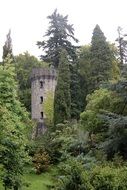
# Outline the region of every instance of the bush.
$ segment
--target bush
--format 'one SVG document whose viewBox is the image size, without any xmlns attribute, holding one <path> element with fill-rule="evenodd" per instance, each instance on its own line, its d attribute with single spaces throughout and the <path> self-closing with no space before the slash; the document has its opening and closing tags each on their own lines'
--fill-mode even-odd
<svg viewBox="0 0 127 190">
<path fill-rule="evenodd" d="M 69 159 L 69 161 L 65 163 L 60 165 L 59 170 L 59 177 L 57 178 L 57 182 L 55 186 L 54 190 L 126 190 L 127 188 L 127 167 L 125 166 L 121 166 L 117 167 L 112 163 L 106 165 L 102 165 L 94 166 L 93 164 L 93 168 L 90 169 L 86 168 L 87 169 L 86 171 L 82 164 L 82 163 L 78 161 L 75 159 Z"/>
<path fill-rule="evenodd" d="M 47 171 L 50 164 L 50 158 L 48 154 L 45 150 L 41 149 L 36 153 L 35 154 L 33 158 L 33 161 L 35 166 L 36 172 L 37 174 L 41 174 L 43 172 Z"/>
<path fill-rule="evenodd" d="M 108 166 L 97 166 L 88 174 L 89 176 L 89 181 L 92 186 L 94 190 L 126 190 L 127 188 L 127 169 L 126 167 L 116 168 Z"/>
<path fill-rule="evenodd" d="M 88 176 L 87 173 L 85 173 L 83 168 L 81 164 L 82 163 L 80 163 L 74 159 L 69 159 L 69 161 L 65 164 L 61 164 L 59 168 L 59 170 L 60 176 L 59 176 L 55 187 L 54 190 L 91 190 L 91 186 L 88 180 Z"/>
</svg>

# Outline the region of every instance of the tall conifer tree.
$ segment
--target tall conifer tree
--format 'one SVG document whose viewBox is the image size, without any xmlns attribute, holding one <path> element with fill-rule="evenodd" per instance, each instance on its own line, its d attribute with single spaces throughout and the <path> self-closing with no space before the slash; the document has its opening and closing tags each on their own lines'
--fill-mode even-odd
<svg viewBox="0 0 127 190">
<path fill-rule="evenodd" d="M 70 65 L 71 81 L 70 85 L 71 93 L 71 118 L 74 119 L 79 119 L 80 114 L 82 110 L 82 101 L 81 94 L 80 81 L 80 77 L 78 68 L 78 64 L 76 63 L 71 65 Z"/>
<path fill-rule="evenodd" d="M 111 77 L 112 61 L 112 53 L 107 42 L 105 37 L 99 26 L 100 25 L 96 25 L 96 27 L 94 29 L 92 38 L 91 47 L 91 58 L 92 76 L 93 81 L 92 79 L 94 89 L 98 87 L 100 83 L 104 81 L 108 81 Z"/>
<path fill-rule="evenodd" d="M 67 54 L 66 50 L 62 50 L 60 58 L 60 62 L 58 70 L 58 77 L 57 84 L 55 92 L 54 103 L 54 124 L 56 124 L 64 122 L 66 120 L 70 119 L 70 113 L 71 103 L 70 86 L 70 75 L 69 64 L 67 56 Z"/>
<path fill-rule="evenodd" d="M 64 16 L 58 13 L 56 8 L 56 10 L 51 15 L 47 17 L 49 20 L 49 27 L 45 36 L 49 39 L 42 41 L 38 41 L 37 44 L 39 47 L 40 48 L 44 48 L 42 49 L 46 52 L 45 53 L 44 55 L 41 55 L 42 60 L 49 62 L 57 68 L 58 68 L 59 62 L 60 57 L 61 49 L 66 49 L 67 52 L 70 57 L 70 59 L 74 60 L 76 57 L 76 47 L 73 45 L 72 45 L 71 41 L 78 42 L 78 41 L 74 36 L 74 30 L 73 25 L 69 24 L 68 23 L 68 15 Z"/>
</svg>

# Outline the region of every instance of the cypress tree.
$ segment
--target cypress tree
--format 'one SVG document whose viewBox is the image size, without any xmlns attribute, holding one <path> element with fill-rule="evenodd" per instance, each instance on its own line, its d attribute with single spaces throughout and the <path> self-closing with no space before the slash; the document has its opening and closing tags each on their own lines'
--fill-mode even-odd
<svg viewBox="0 0 127 190">
<path fill-rule="evenodd" d="M 71 118 L 74 119 L 79 119 L 80 114 L 82 109 L 82 101 L 81 94 L 80 81 L 80 77 L 78 68 L 78 64 L 76 63 L 72 65 L 70 65 L 71 79 L 71 86 L 70 84 L 71 92 Z M 84 102 L 83 103 L 84 105 Z"/>
<path fill-rule="evenodd" d="M 60 63 L 58 69 L 58 77 L 57 84 L 55 92 L 54 103 L 54 123 L 55 125 L 59 123 L 63 123 L 65 120 L 69 120 L 70 118 L 71 99 L 70 90 L 70 74 L 68 58 L 67 59 L 68 54 L 67 54 L 66 50 L 62 50 L 60 57 Z"/>
<path fill-rule="evenodd" d="M 111 78 L 112 60 L 112 53 L 107 42 L 105 37 L 99 26 L 100 25 L 96 25 L 96 27 L 94 29 L 92 38 L 91 47 L 91 60 L 92 76 L 93 88 L 96 89 L 99 85 L 102 82 L 107 81 Z"/>
</svg>

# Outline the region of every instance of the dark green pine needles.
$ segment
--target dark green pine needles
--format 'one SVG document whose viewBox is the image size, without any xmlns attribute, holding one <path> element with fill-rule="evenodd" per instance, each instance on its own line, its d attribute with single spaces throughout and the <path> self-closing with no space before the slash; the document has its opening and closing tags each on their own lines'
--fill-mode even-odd
<svg viewBox="0 0 127 190">
<path fill-rule="evenodd" d="M 62 50 L 60 58 L 60 62 L 58 70 L 58 77 L 57 84 L 55 92 L 54 103 L 54 123 L 55 125 L 59 123 L 63 123 L 65 120 L 69 120 L 70 118 L 71 99 L 70 90 L 70 75 L 69 64 L 67 56 L 67 54 L 66 50 Z"/>
</svg>

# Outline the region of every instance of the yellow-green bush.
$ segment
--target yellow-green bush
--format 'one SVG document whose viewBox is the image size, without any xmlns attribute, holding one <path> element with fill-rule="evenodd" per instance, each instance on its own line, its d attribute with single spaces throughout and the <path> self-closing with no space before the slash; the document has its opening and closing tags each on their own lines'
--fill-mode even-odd
<svg viewBox="0 0 127 190">
<path fill-rule="evenodd" d="M 89 173 L 88 173 L 91 186 L 92 184 L 93 190 L 126 190 L 127 188 L 127 169 L 126 167 L 122 167 L 118 168 L 107 166 L 97 166 Z"/>
<path fill-rule="evenodd" d="M 33 160 L 36 171 L 37 174 L 41 174 L 43 172 L 47 171 L 50 164 L 50 157 L 47 152 L 43 150 L 40 150 L 36 153 L 35 154 L 33 158 Z"/>
</svg>

